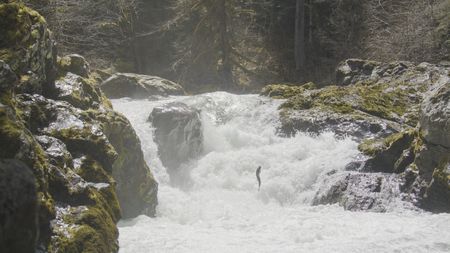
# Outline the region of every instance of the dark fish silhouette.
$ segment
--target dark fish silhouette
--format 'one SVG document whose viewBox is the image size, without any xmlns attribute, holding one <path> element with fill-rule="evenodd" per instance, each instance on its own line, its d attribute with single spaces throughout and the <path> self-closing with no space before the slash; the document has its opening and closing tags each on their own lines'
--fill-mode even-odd
<svg viewBox="0 0 450 253">
<path fill-rule="evenodd" d="M 260 190 L 261 182 L 260 176 L 261 170 L 261 166 L 259 166 L 256 170 L 256 176 L 258 183 L 258 191 Z"/>
</svg>

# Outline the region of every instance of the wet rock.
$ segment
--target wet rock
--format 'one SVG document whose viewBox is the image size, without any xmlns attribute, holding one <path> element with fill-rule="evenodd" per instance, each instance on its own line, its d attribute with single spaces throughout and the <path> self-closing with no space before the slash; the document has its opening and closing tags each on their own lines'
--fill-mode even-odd
<svg viewBox="0 0 450 253">
<path fill-rule="evenodd" d="M 409 165 L 414 161 L 415 157 L 413 143 L 417 134 L 417 133 L 414 129 L 406 131 L 396 134 L 394 134 L 380 141 L 373 141 L 367 140 L 360 145 L 359 149 L 366 154 L 374 157 L 368 159 L 363 168 L 364 171 L 394 173 L 400 173 L 404 171 L 408 165 Z"/>
<path fill-rule="evenodd" d="M 85 59 L 83 56 L 76 54 L 72 54 L 68 55 L 58 59 L 57 64 L 58 62 L 58 71 L 63 74 L 63 75 L 67 73 L 71 73 L 84 77 L 88 78 L 90 73 L 90 69 L 89 64 Z"/>
<path fill-rule="evenodd" d="M 129 73 L 116 73 L 101 84 L 101 88 L 108 98 L 120 98 L 125 97 L 138 98 L 148 98 L 149 96 L 156 95 L 166 96 L 171 95 L 184 95 L 185 91 L 180 85 L 168 80 L 159 77 L 153 76 L 141 75 Z"/>
<path fill-rule="evenodd" d="M 340 172 L 335 174 L 329 175 L 324 179 L 323 186 L 317 193 L 313 201 L 313 205 L 326 204 L 333 204 L 337 203 L 342 206 L 347 210 L 355 211 L 368 210 L 378 212 L 384 212 L 390 210 L 392 204 L 397 202 L 413 208 L 413 206 L 404 201 L 400 187 L 405 180 L 401 175 L 377 173 Z"/>
<path fill-rule="evenodd" d="M 59 78 L 55 83 L 55 87 L 52 93 L 51 97 L 57 100 L 67 101 L 68 102 L 75 107 L 83 109 L 96 108 L 103 106 L 107 108 L 111 108 L 110 104 L 104 96 L 100 89 L 93 84 L 91 80 L 83 78 L 75 74 L 69 72 L 64 76 Z"/>
<path fill-rule="evenodd" d="M 183 163 L 198 156 L 202 150 L 203 141 L 202 136 L 202 128 L 200 116 L 200 112 L 196 109 L 190 107 L 185 104 L 177 102 L 179 103 L 171 103 L 158 107 L 154 108 L 149 118 L 155 129 L 154 137 L 155 141 L 158 145 L 158 152 L 164 166 L 171 170 L 175 170 Z"/>
<path fill-rule="evenodd" d="M 436 89 L 432 90 L 423 103 L 421 107 L 420 122 L 421 129 L 423 132 L 423 136 L 426 141 L 435 145 L 439 145 L 444 147 L 450 150 L 450 81 L 443 85 L 437 87 Z"/>
<path fill-rule="evenodd" d="M 49 159 L 50 164 L 62 168 L 66 168 L 73 167 L 72 157 L 68 150 L 67 150 L 66 146 L 63 142 L 58 139 L 48 136 L 42 135 L 35 137 L 38 142 L 42 147 L 44 151 L 47 155 Z"/>
<path fill-rule="evenodd" d="M 97 112 L 94 116 L 100 123 L 105 134 L 117 153 L 118 157 L 113 164 L 112 175 L 116 182 L 117 193 L 122 209 L 122 217 L 129 218 L 135 217 L 140 214 L 155 216 L 156 212 L 158 184 L 149 169 L 144 159 L 139 138 L 132 127 L 130 122 L 122 115 L 113 111 L 105 111 L 103 112 Z"/>
<path fill-rule="evenodd" d="M 38 236 L 38 202 L 35 182 L 35 178 L 30 168 L 23 163 L 17 160 L 0 159 L 0 247 L 3 252 L 31 253 L 35 252 Z"/>
<path fill-rule="evenodd" d="M 357 140 L 360 140 L 371 137 L 376 138 L 381 138 L 397 132 L 401 129 L 400 125 L 389 121 L 386 121 L 376 117 L 372 117 L 368 115 L 364 118 L 356 118 L 350 115 L 344 115 L 330 111 L 325 111 L 318 109 L 313 109 L 309 110 L 302 110 L 291 112 L 287 115 L 282 115 L 281 120 L 282 125 L 279 130 L 282 135 L 291 136 L 295 135 L 298 132 L 305 132 L 317 134 L 328 131 L 332 132 L 341 137 L 349 136 Z"/>
</svg>

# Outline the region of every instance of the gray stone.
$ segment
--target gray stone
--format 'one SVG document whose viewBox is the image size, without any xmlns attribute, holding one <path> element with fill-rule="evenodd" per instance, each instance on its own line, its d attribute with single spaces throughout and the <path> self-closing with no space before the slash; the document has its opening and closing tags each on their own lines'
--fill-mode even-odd
<svg viewBox="0 0 450 253">
<path fill-rule="evenodd" d="M 431 91 L 424 101 L 421 107 L 420 120 L 421 130 L 423 131 L 423 135 L 426 141 L 431 143 L 435 145 L 439 145 L 444 147 L 450 149 L 450 82 L 439 86 Z"/>
<path fill-rule="evenodd" d="M 116 73 L 101 84 L 101 88 L 108 98 L 120 98 L 125 97 L 138 98 L 147 98 L 154 95 L 166 96 L 171 95 L 184 95 L 185 91 L 180 85 L 168 80 L 155 76 L 141 75 L 129 73 Z"/>
<path fill-rule="evenodd" d="M 175 103 L 171 103 L 158 107 L 154 108 L 149 118 L 155 129 L 154 137 L 155 141 L 158 145 L 158 151 L 162 162 L 169 171 L 176 171 L 181 164 L 190 160 L 198 156 L 202 150 L 203 141 L 201 120 L 200 119 L 200 112 L 196 109 L 190 107 L 182 103 L 177 102 Z"/>
</svg>

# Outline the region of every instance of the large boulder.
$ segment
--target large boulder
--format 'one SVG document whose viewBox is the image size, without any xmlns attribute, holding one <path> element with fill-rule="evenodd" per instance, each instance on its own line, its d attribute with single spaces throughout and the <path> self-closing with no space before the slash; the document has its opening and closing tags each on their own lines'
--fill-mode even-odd
<svg viewBox="0 0 450 253">
<path fill-rule="evenodd" d="M 322 188 L 318 190 L 313 200 L 313 205 L 326 204 L 338 204 L 342 206 L 347 210 L 355 211 L 368 210 L 376 212 L 384 212 L 390 210 L 392 202 L 402 203 L 403 199 L 402 193 L 400 190 L 405 181 L 402 175 L 379 173 L 368 173 L 346 172 L 329 172 L 324 178 L 322 184 Z"/>
<path fill-rule="evenodd" d="M 3 252 L 31 253 L 35 252 L 38 238 L 38 203 L 35 182 L 35 178 L 30 168 L 23 163 L 17 160 L 6 160 L 0 159 L 0 247 Z"/>
<path fill-rule="evenodd" d="M 35 228 L 25 225 L 30 219 L 19 220 L 22 210 L 18 210 L 13 224 L 0 224 L 8 227 L 8 236 L 0 239 L 6 238 L 11 242 L 23 242 L 22 249 L 10 250 L 5 246 L 1 249 L 10 252 L 68 252 L 90 252 L 109 253 L 118 251 L 118 232 L 116 224 L 121 217 L 131 218 L 141 214 L 154 215 L 157 202 L 157 184 L 144 161 L 140 143 L 128 120 L 112 110 L 111 104 L 100 89 L 96 78 L 89 74 L 88 65 L 81 57 L 74 55 L 61 59 L 70 59 L 69 63 L 62 61 L 57 65 L 50 33 L 46 28 L 45 20 L 35 12 L 18 3 L 0 4 L 0 28 L 2 36 L 0 42 L 0 160 L 5 161 L 21 161 L 7 164 L 17 170 L 30 168 L 35 179 L 26 181 L 19 172 L 2 174 L 2 178 L 18 185 L 10 190 L 11 195 L 23 193 L 22 199 L 18 197 L 6 206 L 19 207 L 27 197 L 36 200 L 37 209 L 30 206 L 27 218 L 38 217 Z M 29 183 L 35 187 L 35 193 L 30 192 Z M 18 181 L 23 182 L 23 188 L 21 193 Z M 23 234 L 15 233 L 22 230 Z"/>
<path fill-rule="evenodd" d="M 202 150 L 203 145 L 202 126 L 200 117 L 200 113 L 197 109 L 190 107 L 184 103 L 174 102 L 159 107 L 155 107 L 149 117 L 149 119 L 155 129 L 154 138 L 158 146 L 158 152 L 161 160 L 164 166 L 169 169 L 169 173 L 172 180 L 174 174 L 181 164 L 190 160 L 198 156 Z"/>
<path fill-rule="evenodd" d="M 155 95 L 165 96 L 172 95 L 184 95 L 185 91 L 180 85 L 168 80 L 159 77 L 129 73 L 116 73 L 101 84 L 101 88 L 108 98 L 117 98 L 128 97 L 140 99 Z"/>
</svg>

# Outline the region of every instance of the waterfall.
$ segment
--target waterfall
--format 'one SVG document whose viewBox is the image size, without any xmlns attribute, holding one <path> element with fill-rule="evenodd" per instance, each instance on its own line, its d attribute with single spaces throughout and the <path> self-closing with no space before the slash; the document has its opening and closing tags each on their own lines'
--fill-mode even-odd
<svg viewBox="0 0 450 253">
<path fill-rule="evenodd" d="M 168 252 L 393 252 L 448 252 L 450 248 L 450 214 L 434 215 L 401 205 L 395 201 L 383 202 L 385 212 L 348 212 L 338 205 L 313 205 L 318 194 L 323 194 L 323 189 L 333 182 L 329 177 L 341 178 L 348 164 L 358 158 L 357 143 L 349 138 L 336 138 L 333 133 L 326 132 L 314 137 L 300 132 L 295 137 L 287 138 L 276 135 L 279 124 L 279 106 L 282 101 L 254 95 L 234 95 L 222 92 L 186 97 L 171 97 L 158 100 L 139 100 L 123 99 L 113 100 L 114 108 L 129 117 L 141 140 L 145 158 L 160 184 L 158 199 L 157 218 L 139 217 L 132 220 L 121 221 L 119 225 L 121 253 Z M 154 140 L 154 127 L 147 119 L 154 109 L 175 102 L 200 110 L 203 152 L 193 159 L 188 159 L 177 168 L 177 173 L 183 173 L 183 182 L 173 180 L 158 156 L 158 146 Z M 262 184 L 259 192 L 255 172 L 257 166 L 262 166 L 261 176 Z M 382 190 L 384 199 L 396 199 L 395 190 Z"/>
</svg>

